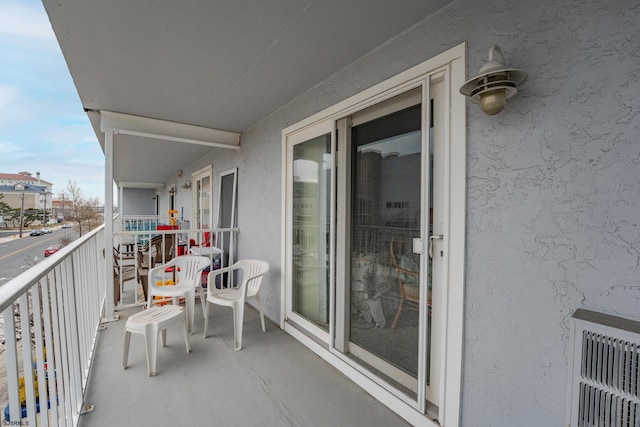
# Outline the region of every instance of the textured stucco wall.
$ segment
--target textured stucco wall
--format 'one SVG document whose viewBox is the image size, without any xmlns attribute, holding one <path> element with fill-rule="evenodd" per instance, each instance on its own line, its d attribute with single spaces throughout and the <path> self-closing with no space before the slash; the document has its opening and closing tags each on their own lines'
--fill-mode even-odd
<svg viewBox="0 0 640 427">
<path fill-rule="evenodd" d="M 122 215 L 155 215 L 155 200 L 152 199 L 157 194 L 155 189 L 124 188 L 122 193 L 123 197 L 123 210 Z"/>
<path fill-rule="evenodd" d="M 569 315 L 581 307 L 640 320 L 640 236 L 638 225 L 640 206 L 640 66 L 640 6 L 630 1 L 485 1 L 463 0 L 454 2 L 293 101 L 243 134 L 241 152 L 217 151 L 196 166 L 213 163 L 217 189 L 217 174 L 233 165 L 239 166 L 239 199 L 240 257 L 264 257 L 272 266 L 265 293 L 268 317 L 280 318 L 281 130 L 292 124 L 464 41 L 468 43 L 467 76 L 473 75 L 486 58 L 491 44 L 501 45 L 509 65 L 527 70 L 530 77 L 502 114 L 485 117 L 475 105 L 468 106 L 467 223 L 462 426 L 560 426 L 564 423 Z"/>
</svg>

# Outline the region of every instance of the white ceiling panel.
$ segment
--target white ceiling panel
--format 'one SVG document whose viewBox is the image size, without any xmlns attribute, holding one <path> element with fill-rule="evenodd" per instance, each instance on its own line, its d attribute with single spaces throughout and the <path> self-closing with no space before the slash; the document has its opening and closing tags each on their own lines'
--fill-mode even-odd
<svg viewBox="0 0 640 427">
<path fill-rule="evenodd" d="M 291 100 L 442 7 L 447 0 L 179 0 L 43 0 L 46 9 L 77 88 L 83 106 L 89 110 L 103 110 L 241 133 Z M 115 160 L 127 162 L 133 154 L 153 154 L 137 150 L 142 144 L 136 143 L 121 149 L 132 149 L 131 155 Z M 120 174 L 132 169 L 128 167 L 114 173 L 117 180 L 134 181 Z M 202 148 L 191 147 L 184 152 L 201 153 Z M 92 116 L 92 123 L 102 141 L 96 119 Z"/>
</svg>

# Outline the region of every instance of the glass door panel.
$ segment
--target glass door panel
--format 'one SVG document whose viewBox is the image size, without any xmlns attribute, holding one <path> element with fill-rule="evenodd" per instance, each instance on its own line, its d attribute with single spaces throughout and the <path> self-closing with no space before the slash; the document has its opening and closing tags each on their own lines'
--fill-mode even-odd
<svg viewBox="0 0 640 427">
<path fill-rule="evenodd" d="M 197 207 L 196 213 L 197 217 L 197 228 L 209 228 L 211 220 L 211 176 L 205 176 L 198 180 L 196 187 L 197 195 L 196 199 Z"/>
<path fill-rule="evenodd" d="M 421 105 L 419 104 L 352 127 L 351 136 L 351 190 L 350 283 L 349 352 L 392 377 L 409 378 L 410 388 L 415 389 L 418 370 L 420 288 L 422 281 L 420 275 L 420 255 L 414 252 L 413 241 L 421 238 L 421 180 L 422 158 Z M 389 365 L 390 369 L 380 365 L 378 359 Z"/>
<path fill-rule="evenodd" d="M 293 194 L 292 231 L 292 311 L 327 331 L 329 324 L 330 245 L 331 151 L 331 134 L 327 134 L 296 144 L 293 148 L 293 169 L 292 190 Z"/>
<path fill-rule="evenodd" d="M 192 191 L 193 211 L 192 216 L 193 228 L 199 229 L 210 228 L 212 223 L 211 207 L 212 181 L 212 168 L 208 166 L 196 172 L 192 175 Z"/>
<path fill-rule="evenodd" d="M 237 168 L 233 169 L 220 174 L 218 196 L 218 206 L 217 223 L 216 228 L 235 228 L 237 224 Z M 237 258 L 236 237 L 234 233 L 224 232 L 219 232 L 215 238 L 215 245 L 223 250 L 223 254 L 221 262 L 222 266 L 232 265 Z"/>
</svg>

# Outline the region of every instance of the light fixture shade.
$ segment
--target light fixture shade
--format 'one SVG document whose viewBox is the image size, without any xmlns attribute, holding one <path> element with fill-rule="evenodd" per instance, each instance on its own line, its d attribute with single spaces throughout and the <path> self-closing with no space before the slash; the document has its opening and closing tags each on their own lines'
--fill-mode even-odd
<svg viewBox="0 0 640 427">
<path fill-rule="evenodd" d="M 460 93 L 470 98 L 473 103 L 480 103 L 484 112 L 491 115 L 496 114 L 502 110 L 507 100 L 517 93 L 516 87 L 525 81 L 528 76 L 526 72 L 522 70 L 506 67 L 501 49 L 497 46 L 491 46 L 489 53 L 489 60 L 479 69 L 479 75 L 467 81 L 460 89 Z"/>
</svg>

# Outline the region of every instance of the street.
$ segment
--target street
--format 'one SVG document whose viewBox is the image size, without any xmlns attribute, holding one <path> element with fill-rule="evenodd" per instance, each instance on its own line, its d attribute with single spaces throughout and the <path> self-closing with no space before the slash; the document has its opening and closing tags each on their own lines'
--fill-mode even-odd
<svg viewBox="0 0 640 427">
<path fill-rule="evenodd" d="M 18 233 L 4 232 L 0 234 L 0 286 L 22 273 L 26 269 L 33 265 L 38 261 L 44 259 L 44 250 L 49 246 L 55 244 L 61 244 L 60 239 L 67 237 L 74 241 L 77 237 L 77 233 L 74 228 L 66 229 L 62 229 L 56 225 L 52 233 L 39 236 L 29 236 L 30 230 L 23 230 L 23 239 L 17 237 Z M 13 233 L 14 239 L 10 239 Z"/>
</svg>

